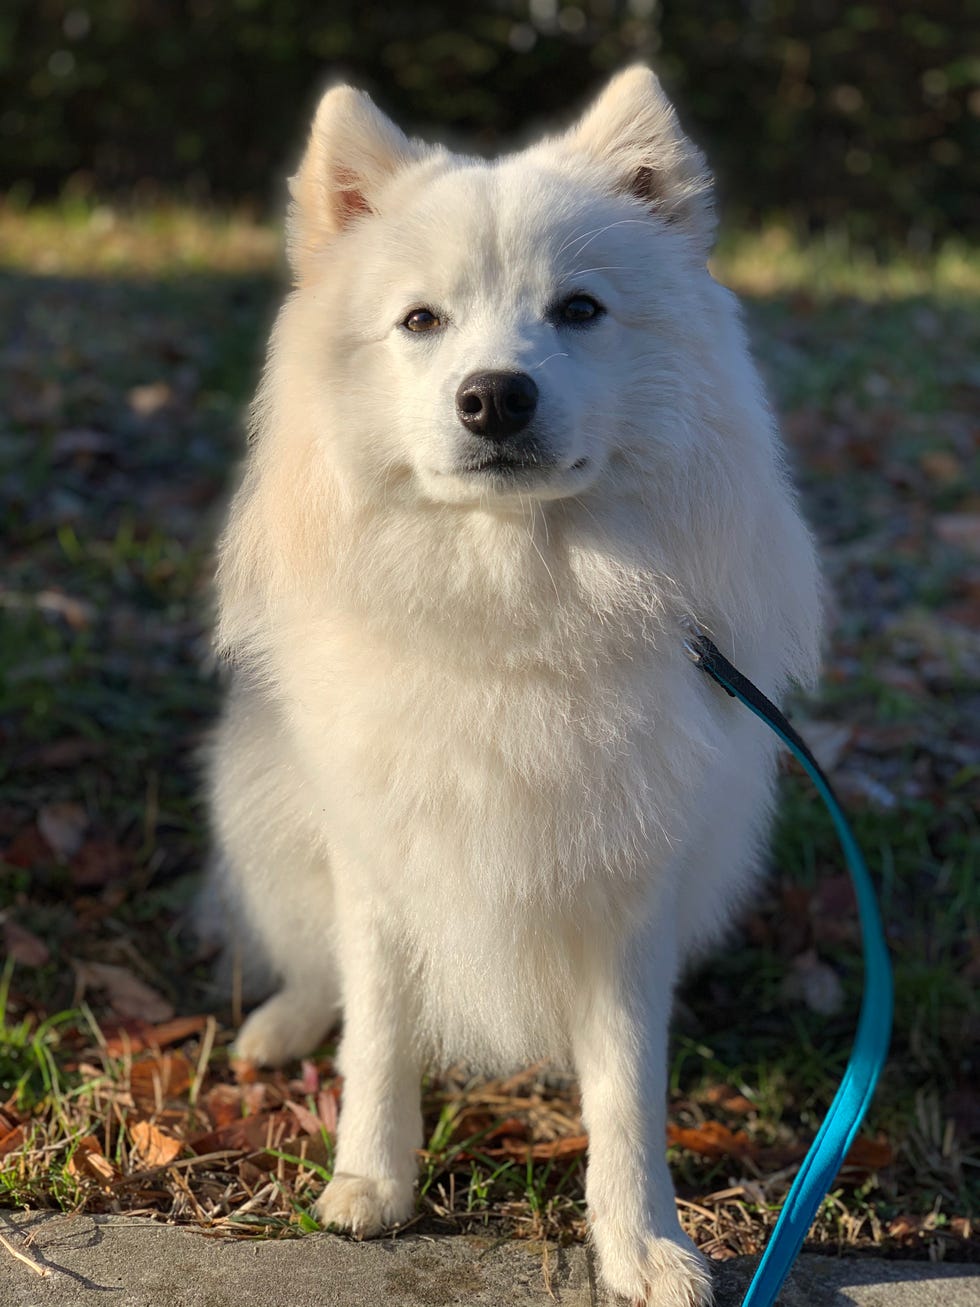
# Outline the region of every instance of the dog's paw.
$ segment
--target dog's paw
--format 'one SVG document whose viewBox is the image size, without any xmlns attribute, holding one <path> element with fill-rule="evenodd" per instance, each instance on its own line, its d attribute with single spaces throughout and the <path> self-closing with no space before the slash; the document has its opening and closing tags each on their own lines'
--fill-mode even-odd
<svg viewBox="0 0 980 1307">
<path fill-rule="evenodd" d="M 325 1022 L 312 1019 L 309 1010 L 285 991 L 274 996 L 252 1012 L 244 1023 L 231 1051 L 234 1059 L 266 1066 L 277 1066 L 311 1052 L 324 1032 Z"/>
<path fill-rule="evenodd" d="M 599 1250 L 601 1276 L 607 1287 L 628 1301 L 632 1307 L 710 1307 L 713 1297 L 711 1274 L 705 1259 L 685 1237 L 674 1239 L 650 1235 L 640 1241 L 619 1244 L 605 1240 Z"/>
<path fill-rule="evenodd" d="M 410 1218 L 414 1211 L 414 1191 L 412 1185 L 393 1179 L 377 1180 L 360 1176 L 340 1173 L 334 1176 L 322 1193 L 315 1206 L 315 1214 L 321 1225 L 348 1232 L 361 1239 L 373 1237 L 384 1230 L 400 1225 Z"/>
</svg>

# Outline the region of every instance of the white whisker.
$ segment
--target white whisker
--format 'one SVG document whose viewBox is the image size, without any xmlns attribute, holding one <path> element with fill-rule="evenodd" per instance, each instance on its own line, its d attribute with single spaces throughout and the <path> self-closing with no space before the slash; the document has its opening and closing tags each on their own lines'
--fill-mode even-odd
<svg viewBox="0 0 980 1307">
<path fill-rule="evenodd" d="M 560 279 L 560 285 L 575 278 L 592 273 L 609 270 L 615 270 L 637 272 L 637 267 L 622 265 L 602 265 L 589 268 L 584 268 L 578 269 L 566 275 Z"/>
<path fill-rule="evenodd" d="M 646 225 L 646 221 L 642 219 L 621 219 L 598 228 L 582 233 L 578 236 L 574 236 L 565 241 L 557 252 L 556 257 L 561 254 L 577 241 L 583 241 L 576 252 L 578 255 L 593 240 L 607 231 L 623 225 L 638 224 Z"/>
<path fill-rule="evenodd" d="M 545 358 L 536 364 L 532 365 L 532 370 L 536 370 L 555 357 L 568 357 L 567 352 L 561 351 L 556 351 Z"/>
</svg>

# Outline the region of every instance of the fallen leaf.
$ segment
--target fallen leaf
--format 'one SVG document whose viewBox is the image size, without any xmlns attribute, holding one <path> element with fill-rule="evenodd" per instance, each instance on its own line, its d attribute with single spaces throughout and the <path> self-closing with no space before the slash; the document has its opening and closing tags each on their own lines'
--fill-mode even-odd
<svg viewBox="0 0 980 1307">
<path fill-rule="evenodd" d="M 706 1121 L 700 1126 L 689 1128 L 668 1124 L 667 1131 L 667 1144 L 684 1148 L 706 1158 L 734 1157 L 739 1158 L 750 1156 L 756 1151 L 745 1131 L 734 1132 L 720 1122 Z"/>
<path fill-rule="evenodd" d="M 7 957 L 22 965 L 30 967 L 42 966 L 50 959 L 50 952 L 46 944 L 36 935 L 12 919 L 4 918 L 2 924 L 4 946 Z"/>
<path fill-rule="evenodd" d="M 924 1219 L 910 1214 L 903 1214 L 889 1221 L 887 1228 L 890 1235 L 895 1238 L 904 1239 L 919 1235 L 923 1227 Z"/>
<path fill-rule="evenodd" d="M 79 1139 L 75 1149 L 67 1164 L 67 1169 L 76 1179 L 94 1181 L 100 1188 L 109 1189 L 116 1176 L 115 1168 L 103 1153 L 99 1141 L 93 1136 L 88 1135 Z"/>
<path fill-rule="evenodd" d="M 744 1095 L 734 1089 L 730 1085 L 721 1084 L 710 1086 L 703 1096 L 705 1102 L 717 1106 L 730 1113 L 740 1115 L 747 1115 L 755 1111 L 755 1105 Z"/>
<path fill-rule="evenodd" d="M 335 1136 L 337 1131 L 338 1117 L 338 1094 L 335 1090 L 327 1089 L 321 1089 L 317 1096 L 317 1108 L 319 1118 L 330 1135 Z"/>
<path fill-rule="evenodd" d="M 7 864 L 31 871 L 38 866 L 50 863 L 51 857 L 50 847 L 34 824 L 20 830 L 2 852 L 3 859 Z"/>
<path fill-rule="evenodd" d="M 97 888 L 125 875 L 128 869 L 128 859 L 123 848 L 108 838 L 93 838 L 85 841 L 71 858 L 70 867 L 72 883 L 79 888 Z"/>
<path fill-rule="evenodd" d="M 222 1127 L 196 1137 L 189 1142 L 189 1146 L 198 1154 L 229 1149 L 235 1149 L 257 1155 L 251 1159 L 269 1168 L 277 1164 L 277 1159 L 270 1156 L 262 1157 L 269 1149 L 280 1149 L 284 1140 L 295 1130 L 295 1119 L 292 1113 L 282 1109 L 242 1118 Z"/>
<path fill-rule="evenodd" d="M 220 1129 L 243 1117 L 243 1104 L 240 1090 L 237 1085 L 219 1084 L 212 1087 L 205 1095 L 202 1104 L 214 1130 Z"/>
<path fill-rule="evenodd" d="M 70 802 L 56 802 L 42 806 L 37 815 L 37 828 L 53 853 L 63 862 L 72 857 L 80 848 L 89 823 L 88 814 L 81 804 Z"/>
<path fill-rule="evenodd" d="M 26 1133 L 24 1125 L 18 1125 L 0 1137 L 0 1159 L 22 1148 L 26 1138 Z"/>
<path fill-rule="evenodd" d="M 113 1057 L 134 1055 L 149 1049 L 160 1049 L 174 1043 L 178 1043 L 203 1030 L 207 1023 L 208 1017 L 201 1015 L 173 1019 L 156 1025 L 138 1020 L 123 1022 L 103 1027 L 107 1054 Z"/>
<path fill-rule="evenodd" d="M 857 1168 L 869 1171 L 876 1171 L 891 1165 L 894 1159 L 893 1149 L 887 1139 L 880 1136 L 874 1139 L 861 1137 L 854 1141 L 844 1159 L 843 1166 Z"/>
<path fill-rule="evenodd" d="M 146 1120 L 133 1123 L 130 1129 L 130 1135 L 138 1158 L 147 1167 L 166 1166 L 176 1158 L 183 1149 L 183 1143 Z"/>
<path fill-rule="evenodd" d="M 301 1081 L 301 1092 L 314 1095 L 319 1089 L 319 1073 L 316 1065 L 311 1059 L 303 1059 L 301 1065 L 302 1076 Z"/>
<path fill-rule="evenodd" d="M 287 1100 L 285 1107 L 292 1112 L 303 1131 L 314 1138 L 319 1138 L 323 1127 L 319 1117 L 302 1104 Z"/>
<path fill-rule="evenodd" d="M 494 1147 L 484 1147 L 481 1142 L 476 1145 L 476 1151 L 489 1157 L 511 1157 L 521 1160 L 545 1160 L 583 1155 L 587 1151 L 588 1137 L 585 1133 L 573 1136 L 566 1136 L 555 1140 L 529 1144 L 520 1138 L 503 1138 Z"/>
<path fill-rule="evenodd" d="M 88 986 L 106 991 L 111 1006 L 122 1016 L 132 1016 L 151 1022 L 167 1021 L 174 1016 L 173 1006 L 152 988 L 126 968 L 116 965 L 77 959 L 72 959 L 78 990 L 75 1001 L 79 1002 Z"/>
<path fill-rule="evenodd" d="M 130 1090 L 137 1106 L 143 1110 L 151 1110 L 161 1105 L 167 1100 L 181 1097 L 189 1088 L 192 1081 L 192 1068 L 187 1058 L 178 1050 L 158 1056 L 142 1059 L 133 1063 L 130 1070 Z"/>
</svg>

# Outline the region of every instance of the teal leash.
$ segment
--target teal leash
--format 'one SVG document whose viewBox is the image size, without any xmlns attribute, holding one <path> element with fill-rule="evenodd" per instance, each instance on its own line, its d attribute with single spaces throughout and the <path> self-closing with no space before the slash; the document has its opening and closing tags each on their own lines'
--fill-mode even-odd
<svg viewBox="0 0 980 1307">
<path fill-rule="evenodd" d="M 831 1186 L 865 1116 L 887 1054 L 891 1032 L 893 1005 L 892 971 L 873 885 L 858 844 L 829 782 L 804 741 L 777 708 L 723 656 L 704 631 L 689 621 L 684 646 L 691 659 L 731 696 L 738 699 L 777 734 L 806 770 L 831 814 L 857 897 L 865 963 L 864 989 L 854 1047 L 843 1078 L 820 1129 L 799 1170 L 741 1307 L 771 1307 Z"/>
</svg>

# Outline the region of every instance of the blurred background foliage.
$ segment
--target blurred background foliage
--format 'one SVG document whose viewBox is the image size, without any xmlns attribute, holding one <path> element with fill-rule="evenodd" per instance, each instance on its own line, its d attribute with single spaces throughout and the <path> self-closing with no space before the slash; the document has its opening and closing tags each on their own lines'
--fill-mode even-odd
<svg viewBox="0 0 980 1307">
<path fill-rule="evenodd" d="M 25 202 L 70 193 L 158 200 L 162 195 L 251 204 L 261 213 L 281 198 L 281 181 L 295 157 L 317 94 L 328 80 L 346 76 L 370 91 L 384 108 L 415 130 L 490 152 L 541 121 L 565 118 L 616 68 L 637 58 L 653 62 L 692 134 L 709 149 L 727 212 L 747 217 L 788 219 L 808 230 L 832 226 L 863 242 L 897 241 L 925 251 L 947 235 L 975 233 L 980 215 L 980 1 L 970 0 L 475 0 L 412 0 L 2 0 L 0 21 L 0 188 Z"/>
</svg>

